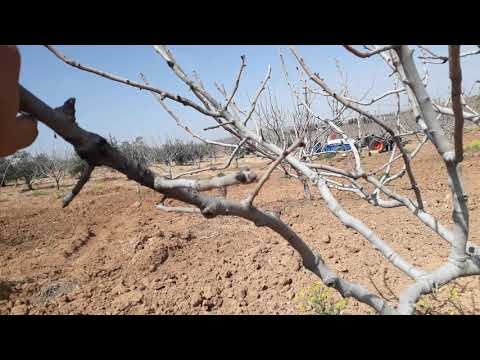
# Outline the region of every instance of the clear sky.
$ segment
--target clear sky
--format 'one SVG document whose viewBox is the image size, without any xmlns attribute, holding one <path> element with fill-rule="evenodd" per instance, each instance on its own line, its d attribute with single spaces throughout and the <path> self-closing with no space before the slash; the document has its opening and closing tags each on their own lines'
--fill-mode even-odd
<svg viewBox="0 0 480 360">
<path fill-rule="evenodd" d="M 129 87 L 74 68 L 63 63 L 44 46 L 19 46 L 22 58 L 20 83 L 52 106 L 59 106 L 69 97 L 76 97 L 77 120 L 84 129 L 106 136 L 111 134 L 121 140 L 142 136 L 148 141 L 162 142 L 168 137 L 186 139 L 190 138 L 160 106 L 149 92 Z M 232 89 L 235 77 L 238 71 L 241 55 L 246 55 L 247 66 L 241 81 L 239 93 L 239 104 L 246 107 L 249 98 L 253 97 L 266 74 L 268 65 L 272 65 L 272 79 L 269 86 L 283 103 L 290 104 L 290 93 L 281 71 L 279 56 L 280 46 L 262 45 L 253 46 L 243 45 L 220 46 L 193 45 L 189 46 L 170 46 L 179 64 L 189 75 L 195 69 L 205 86 L 216 96 L 220 97 L 214 86 L 215 81 L 225 85 L 228 91 Z M 167 91 L 194 98 L 188 90 L 150 46 L 142 45 L 60 45 L 56 47 L 67 56 L 81 63 L 137 81 L 140 72 L 144 73 L 151 84 Z M 298 46 L 300 53 L 312 69 L 323 77 L 332 88 L 339 88 L 335 59 L 339 60 L 348 75 L 352 94 L 359 97 L 374 84 L 368 98 L 392 89 L 392 80 L 388 78 L 389 70 L 378 58 L 358 59 L 340 46 Z M 430 80 L 428 88 L 432 97 L 447 96 L 449 91 L 448 65 L 431 65 L 430 70 Z M 198 131 L 207 126 L 215 124 L 212 120 L 182 106 L 169 102 L 178 115 L 194 129 Z M 52 131 L 40 124 L 38 140 L 28 151 L 49 151 L 55 142 L 57 150 L 70 148 L 60 138 L 54 142 Z M 469 90 L 475 81 L 480 79 L 478 75 L 480 56 L 466 57 L 462 62 L 463 67 L 464 89 Z M 294 73 L 295 61 L 287 49 L 282 47 L 290 74 Z M 209 138 L 221 138 L 226 134 L 219 130 L 208 133 Z M 387 101 L 376 110 L 390 111 L 391 101 Z M 446 56 L 448 50 L 446 46 L 431 47 Z M 464 46 L 463 51 L 470 50 L 471 46 Z"/>
</svg>

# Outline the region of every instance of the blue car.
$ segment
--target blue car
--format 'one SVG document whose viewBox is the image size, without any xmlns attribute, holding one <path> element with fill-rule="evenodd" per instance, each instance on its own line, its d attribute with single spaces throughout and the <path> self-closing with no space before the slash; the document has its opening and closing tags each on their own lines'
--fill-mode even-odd
<svg viewBox="0 0 480 360">
<path fill-rule="evenodd" d="M 352 150 L 350 144 L 346 143 L 338 143 L 334 144 L 327 144 L 322 147 L 319 143 L 315 148 L 315 152 L 318 153 L 330 153 L 343 152 L 347 152 Z"/>
</svg>

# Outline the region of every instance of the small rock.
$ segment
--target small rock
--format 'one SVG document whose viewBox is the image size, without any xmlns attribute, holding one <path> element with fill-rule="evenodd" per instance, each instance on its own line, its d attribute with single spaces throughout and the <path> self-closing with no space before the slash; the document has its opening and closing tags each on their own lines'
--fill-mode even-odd
<svg viewBox="0 0 480 360">
<path fill-rule="evenodd" d="M 231 271 L 229 270 L 228 270 L 225 275 L 226 278 L 229 278 L 233 275 Z"/>
<path fill-rule="evenodd" d="M 186 241 L 190 241 L 197 238 L 196 237 L 189 229 L 186 233 L 181 236 L 181 239 Z"/>
<path fill-rule="evenodd" d="M 202 305 L 203 300 L 203 296 L 202 298 L 201 294 L 198 294 L 194 296 L 191 302 L 191 304 L 193 307 L 197 307 L 201 305 Z"/>
<path fill-rule="evenodd" d="M 325 238 L 323 242 L 327 244 L 331 243 L 331 237 L 328 233 L 326 240 Z"/>
<path fill-rule="evenodd" d="M 292 284 L 293 280 L 290 278 L 287 279 L 282 282 L 282 285 L 285 286 Z"/>
<path fill-rule="evenodd" d="M 115 308 L 118 310 L 124 310 L 141 302 L 143 298 L 143 294 L 141 292 L 137 291 L 131 291 L 120 296 L 116 299 L 114 301 Z"/>
<path fill-rule="evenodd" d="M 217 289 L 209 285 L 202 290 L 202 294 L 205 299 L 209 300 L 218 294 L 218 293 Z"/>
<path fill-rule="evenodd" d="M 11 310 L 11 315 L 27 315 L 28 313 L 28 308 L 26 305 L 22 304 L 23 305 L 18 305 L 14 306 Z"/>
<path fill-rule="evenodd" d="M 215 303 L 211 298 L 210 300 L 205 300 L 202 304 L 205 308 L 206 306 L 206 311 L 211 311 L 215 305 Z"/>
<path fill-rule="evenodd" d="M 242 288 L 239 292 L 237 297 L 240 299 L 245 299 L 247 295 L 247 290 L 246 288 Z"/>
<path fill-rule="evenodd" d="M 149 268 L 150 273 L 151 272 L 155 272 L 160 265 L 161 265 L 168 259 L 169 255 L 168 249 L 164 247 L 157 250 L 152 254 L 151 259 L 152 263 Z"/>
<path fill-rule="evenodd" d="M 112 293 L 115 295 L 120 295 L 126 292 L 127 290 L 122 284 L 118 284 L 112 289 Z"/>
<path fill-rule="evenodd" d="M 6 281 L 0 281 L 0 300 L 8 300 L 10 296 L 14 289 L 13 287 L 13 283 Z"/>
</svg>

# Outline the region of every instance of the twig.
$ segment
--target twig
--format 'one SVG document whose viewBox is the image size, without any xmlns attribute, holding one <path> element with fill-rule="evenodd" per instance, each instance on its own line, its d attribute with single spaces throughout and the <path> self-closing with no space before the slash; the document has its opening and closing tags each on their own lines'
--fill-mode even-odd
<svg viewBox="0 0 480 360">
<path fill-rule="evenodd" d="M 354 48 L 350 45 L 343 45 L 343 47 L 356 56 L 362 58 L 368 58 L 379 53 L 390 50 L 394 48 L 399 45 L 387 45 L 370 52 L 363 52 L 358 50 Z"/>
<path fill-rule="evenodd" d="M 244 126 L 246 126 L 248 122 L 255 110 L 256 104 L 262 92 L 264 91 L 265 87 L 271 76 L 271 67 L 269 64 L 267 74 L 265 78 L 260 85 L 259 89 L 258 89 L 255 97 L 251 105 L 251 109 L 249 113 L 247 115 L 243 123 Z"/>
<path fill-rule="evenodd" d="M 138 83 L 128 79 L 120 77 L 116 75 L 95 69 L 95 68 L 83 65 L 75 61 L 68 58 L 51 45 L 45 45 L 45 47 L 51 51 L 55 56 L 67 64 L 74 67 L 85 71 L 90 72 L 105 78 L 131 86 L 136 88 L 148 90 L 157 94 L 163 98 L 168 98 L 172 100 L 183 104 L 183 105 L 191 107 L 207 116 L 219 116 L 220 114 L 213 112 L 207 110 L 196 104 L 190 100 L 179 95 L 175 95 L 167 92 L 160 89 Z"/>
<path fill-rule="evenodd" d="M 214 129 L 228 125 L 234 124 L 236 122 L 232 121 L 228 121 L 230 122 L 225 122 L 220 124 L 208 127 L 203 129 L 205 131 Z"/>
<path fill-rule="evenodd" d="M 255 188 L 245 200 L 245 204 L 251 208 L 253 201 L 274 170 L 280 163 L 282 161 L 293 151 L 300 146 L 304 146 L 303 140 L 299 139 L 287 149 L 270 165 L 269 169 L 265 172 Z"/>
<path fill-rule="evenodd" d="M 241 58 L 241 64 L 239 72 L 237 76 L 234 88 L 223 109 L 223 111 L 227 110 L 230 103 L 232 101 L 239 86 L 240 80 L 242 73 L 242 72 L 246 65 L 245 64 L 245 55 L 242 55 Z"/>
<path fill-rule="evenodd" d="M 153 92 L 151 92 L 155 98 L 169 115 L 175 120 L 176 124 L 194 137 L 200 140 L 205 143 L 215 145 L 226 147 L 235 147 L 235 145 L 223 143 L 215 141 L 205 139 L 199 135 L 193 132 L 189 127 L 184 125 L 176 115 L 170 109 L 159 95 Z M 149 84 L 146 78 L 142 72 L 140 75 L 145 84 Z"/>
<path fill-rule="evenodd" d="M 82 173 L 81 176 L 74 187 L 63 199 L 62 207 L 64 208 L 68 206 L 71 202 L 81 190 L 86 183 L 87 183 L 90 178 L 91 174 L 95 167 L 89 164 L 87 166 Z"/>
<path fill-rule="evenodd" d="M 172 179 L 176 179 L 187 175 L 191 175 L 202 172 L 207 171 L 214 171 L 223 170 L 227 168 L 231 165 L 231 163 L 235 156 L 248 139 L 249 138 L 244 138 L 237 146 L 230 156 L 228 160 L 223 167 L 218 168 L 214 166 L 208 168 L 200 169 L 195 170 L 179 174 L 173 177 L 172 178 Z"/>
</svg>

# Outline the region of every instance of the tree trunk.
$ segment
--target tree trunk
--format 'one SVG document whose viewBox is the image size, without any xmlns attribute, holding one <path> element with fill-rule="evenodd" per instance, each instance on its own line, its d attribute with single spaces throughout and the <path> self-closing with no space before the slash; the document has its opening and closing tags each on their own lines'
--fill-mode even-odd
<svg viewBox="0 0 480 360">
<path fill-rule="evenodd" d="M 304 193 L 304 199 L 307 200 L 312 200 L 312 196 L 310 191 L 308 182 L 305 178 L 303 181 Z"/>
<path fill-rule="evenodd" d="M 31 190 L 29 191 L 33 190 L 31 179 L 27 178 L 25 178 L 25 182 L 27 186 L 28 190 Z"/>
</svg>

